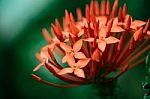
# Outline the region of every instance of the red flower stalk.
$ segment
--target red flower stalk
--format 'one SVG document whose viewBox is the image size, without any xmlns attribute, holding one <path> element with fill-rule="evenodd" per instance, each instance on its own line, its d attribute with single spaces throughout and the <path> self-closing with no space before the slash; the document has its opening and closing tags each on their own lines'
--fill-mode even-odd
<svg viewBox="0 0 150 99">
<path fill-rule="evenodd" d="M 115 1 L 111 11 L 110 0 L 102 0 L 100 7 L 97 1 L 91 1 L 90 5 L 86 5 L 85 12 L 85 18 L 82 14 L 81 9 L 77 8 L 77 20 L 76 22 L 72 14 L 65 10 L 65 15 L 63 19 L 63 29 L 57 19 L 55 20 L 55 24 L 56 25 L 52 24 L 52 29 L 53 39 L 49 34 L 49 33 L 45 27 L 42 31 L 44 36 L 48 43 L 47 45 L 42 48 L 40 54 L 36 54 L 37 59 L 41 62 L 33 71 L 38 71 L 43 65 L 55 76 L 72 85 L 66 85 L 68 86 L 56 84 L 42 80 L 41 78 L 33 74 L 32 75 L 33 78 L 38 81 L 49 85 L 61 87 L 65 88 L 68 87 L 72 87 L 97 81 L 102 82 L 107 82 L 115 80 L 130 68 L 132 68 L 138 65 L 144 61 L 146 56 L 143 54 L 150 50 L 150 32 L 148 30 L 150 23 L 150 19 L 146 22 L 139 20 L 133 20 L 131 16 L 126 13 L 127 7 L 125 3 L 122 9 L 121 6 L 117 15 L 118 4 L 118 0 Z M 54 52 L 62 59 L 62 63 L 67 63 L 69 67 L 63 68 L 57 60 L 53 54 Z M 108 78 L 114 71 L 117 74 L 110 79 L 104 80 L 104 78 Z"/>
</svg>

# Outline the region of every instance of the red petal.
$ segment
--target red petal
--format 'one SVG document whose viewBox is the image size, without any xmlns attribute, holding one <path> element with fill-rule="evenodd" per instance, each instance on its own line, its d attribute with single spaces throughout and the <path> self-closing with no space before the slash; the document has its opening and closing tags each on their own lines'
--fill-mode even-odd
<svg viewBox="0 0 150 99">
<path fill-rule="evenodd" d="M 93 42 L 95 38 L 87 38 L 82 40 L 89 42 Z"/>
<path fill-rule="evenodd" d="M 106 42 L 102 41 L 100 42 L 98 42 L 98 47 L 103 53 L 106 47 Z"/>
<path fill-rule="evenodd" d="M 77 67 L 79 68 L 83 68 L 89 63 L 90 59 L 83 59 L 79 60 L 76 64 Z"/>
<path fill-rule="evenodd" d="M 40 53 L 41 57 L 41 58 L 45 59 L 43 58 L 50 58 L 50 57 L 48 53 L 48 45 L 47 45 L 42 48 Z"/>
<path fill-rule="evenodd" d="M 67 56 L 65 55 L 62 59 L 62 63 L 63 63 L 67 62 Z"/>
<path fill-rule="evenodd" d="M 135 20 L 131 23 L 134 25 L 138 27 L 140 27 L 146 24 L 146 22 L 139 20 Z"/>
<path fill-rule="evenodd" d="M 85 59 L 86 57 L 83 52 L 76 52 L 74 56 L 75 58 L 80 59 Z"/>
<path fill-rule="evenodd" d="M 143 34 L 147 34 L 146 33 L 150 25 L 150 20 L 149 18 L 143 30 Z"/>
<path fill-rule="evenodd" d="M 66 53 L 67 58 L 67 62 L 70 67 L 76 66 L 75 65 L 75 61 L 74 57 L 70 54 Z"/>
<path fill-rule="evenodd" d="M 106 33 L 107 29 L 106 27 L 102 26 L 99 32 L 99 38 L 103 37 L 104 39 L 106 37 Z"/>
<path fill-rule="evenodd" d="M 111 36 L 105 39 L 105 40 L 107 44 L 110 44 L 119 42 L 120 40 L 114 37 Z"/>
<path fill-rule="evenodd" d="M 142 27 L 136 31 L 133 35 L 135 41 L 137 41 L 140 37 L 142 35 L 143 27 Z"/>
<path fill-rule="evenodd" d="M 44 64 L 43 62 L 41 63 L 33 69 L 34 72 L 39 70 Z"/>
<path fill-rule="evenodd" d="M 150 31 L 147 31 L 147 33 L 150 37 Z"/>
<path fill-rule="evenodd" d="M 71 68 L 64 68 L 57 73 L 57 74 L 61 75 L 69 73 L 72 73 L 73 71 L 73 69 Z"/>
<path fill-rule="evenodd" d="M 35 55 L 37 59 L 41 62 L 43 62 L 43 59 L 39 53 L 36 53 Z"/>
<path fill-rule="evenodd" d="M 118 21 L 119 23 L 118 18 L 119 17 L 115 17 L 113 20 L 113 26 L 114 26 L 118 25 Z"/>
<path fill-rule="evenodd" d="M 102 55 L 98 49 L 97 49 L 93 52 L 92 56 L 92 60 L 94 60 L 98 62 L 100 61 L 100 56 Z"/>
<path fill-rule="evenodd" d="M 84 30 L 82 30 L 84 29 L 80 30 L 79 34 L 78 32 L 78 37 L 82 36 L 84 34 Z"/>
<path fill-rule="evenodd" d="M 120 27 L 122 26 L 119 26 L 115 25 L 117 26 L 112 26 L 111 31 L 112 32 L 123 32 L 126 31 L 122 28 Z"/>
<path fill-rule="evenodd" d="M 68 45 L 66 43 L 60 42 L 60 47 L 66 52 L 71 52 L 72 50 L 72 48 Z"/>
<path fill-rule="evenodd" d="M 81 38 L 80 40 L 79 40 L 73 45 L 73 49 L 76 53 L 77 52 L 81 49 L 83 43 Z"/>
<path fill-rule="evenodd" d="M 78 76 L 79 77 L 85 78 L 85 75 L 83 70 L 81 69 L 75 69 L 74 74 Z"/>
<path fill-rule="evenodd" d="M 100 28 L 103 24 L 105 26 L 107 22 L 107 17 L 105 16 L 98 16 L 97 18 L 96 16 L 96 21 L 99 21 L 99 26 Z"/>
</svg>

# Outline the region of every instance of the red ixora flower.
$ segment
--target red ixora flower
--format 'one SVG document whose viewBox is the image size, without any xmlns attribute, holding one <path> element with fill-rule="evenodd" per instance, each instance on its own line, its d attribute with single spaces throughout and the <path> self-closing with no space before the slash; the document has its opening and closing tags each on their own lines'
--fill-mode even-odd
<svg viewBox="0 0 150 99">
<path fill-rule="evenodd" d="M 145 59 L 145 54 L 150 48 L 150 32 L 148 30 L 150 23 L 150 19 L 146 22 L 139 20 L 133 20 L 131 16 L 126 13 L 127 8 L 126 4 L 120 8 L 117 15 L 118 4 L 118 0 L 115 0 L 112 9 L 110 6 L 110 1 L 102 0 L 100 5 L 100 7 L 98 1 L 91 1 L 90 5 L 86 5 L 85 12 L 85 18 L 82 14 L 81 10 L 77 7 L 77 20 L 75 20 L 71 12 L 70 13 L 65 9 L 65 15 L 63 19 L 63 30 L 57 18 L 55 21 L 55 25 L 52 23 L 52 30 L 53 38 L 52 38 L 45 27 L 42 31 L 44 36 L 48 43 L 47 45 L 42 48 L 40 54 L 36 53 L 37 59 L 41 62 L 38 66 L 34 68 L 34 72 L 40 70 L 41 66 L 45 66 L 53 75 L 64 81 L 70 85 L 61 85 L 46 81 L 34 74 L 31 76 L 36 80 L 45 84 L 65 88 L 78 86 L 84 84 L 88 84 L 94 82 L 109 82 L 115 80 L 130 68 L 132 68 L 143 62 Z M 68 67 L 64 67 L 60 65 L 60 64 L 53 54 L 54 52 L 62 59 L 62 63 L 68 64 Z M 104 79 L 110 77 L 111 73 L 117 74 L 109 79 Z"/>
</svg>

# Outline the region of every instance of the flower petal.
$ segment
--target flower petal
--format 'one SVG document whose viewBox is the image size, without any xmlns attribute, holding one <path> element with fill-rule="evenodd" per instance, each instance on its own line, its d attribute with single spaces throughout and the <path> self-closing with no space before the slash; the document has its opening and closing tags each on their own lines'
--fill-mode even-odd
<svg viewBox="0 0 150 99">
<path fill-rule="evenodd" d="M 68 45 L 66 43 L 60 42 L 60 47 L 66 52 L 71 52 L 72 48 Z"/>
<path fill-rule="evenodd" d="M 80 59 L 85 59 L 86 57 L 83 52 L 76 52 L 74 56 L 75 58 Z"/>
<path fill-rule="evenodd" d="M 61 70 L 56 74 L 61 75 L 69 73 L 72 73 L 73 71 L 73 69 L 71 68 L 64 68 Z"/>
<path fill-rule="evenodd" d="M 92 37 L 84 39 L 82 40 L 89 42 L 93 42 L 94 40 L 94 38 L 90 38 Z"/>
<path fill-rule="evenodd" d="M 48 45 L 47 45 L 42 48 L 40 53 L 41 57 L 41 58 L 45 59 L 43 58 L 50 58 L 50 57 L 48 53 Z"/>
<path fill-rule="evenodd" d="M 110 44 L 119 42 L 120 40 L 114 37 L 111 36 L 107 38 L 106 37 L 105 42 L 108 44 Z"/>
<path fill-rule="evenodd" d="M 102 25 L 106 25 L 107 21 L 107 17 L 105 16 L 98 16 L 100 17 L 96 17 L 96 21 L 99 21 L 99 25 L 101 28 Z"/>
<path fill-rule="evenodd" d="M 82 29 L 83 30 L 79 30 L 81 31 L 77 34 L 79 38 L 81 36 L 84 34 L 84 30 Z"/>
<path fill-rule="evenodd" d="M 53 38 L 53 42 L 57 43 L 58 45 L 60 42 L 60 41 L 55 35 Z"/>
<path fill-rule="evenodd" d="M 79 77 L 85 78 L 85 75 L 83 70 L 81 69 L 75 69 L 74 74 L 78 76 Z"/>
<path fill-rule="evenodd" d="M 68 38 L 63 41 L 65 42 L 69 42 L 69 38 Z"/>
<path fill-rule="evenodd" d="M 39 70 L 44 64 L 44 62 L 41 63 L 34 68 L 33 70 L 34 72 Z"/>
<path fill-rule="evenodd" d="M 136 31 L 133 35 L 135 41 L 137 41 L 142 34 L 143 30 L 142 26 L 141 28 Z"/>
<path fill-rule="evenodd" d="M 83 68 L 84 67 L 89 63 L 90 59 L 86 58 L 88 59 L 82 59 L 77 62 L 76 65 L 78 68 Z"/>
<path fill-rule="evenodd" d="M 36 58 L 41 62 L 43 62 L 43 59 L 39 53 L 35 53 Z"/>
<path fill-rule="evenodd" d="M 62 63 L 63 63 L 67 62 L 67 56 L 65 55 L 62 59 Z"/>
<path fill-rule="evenodd" d="M 97 49 L 93 52 L 92 56 L 92 60 L 96 60 L 94 61 L 98 62 L 100 61 L 100 56 L 103 54 Z"/>
<path fill-rule="evenodd" d="M 67 37 L 69 37 L 70 34 L 72 36 L 70 37 L 75 37 L 75 35 L 67 31 L 62 31 L 62 34 Z"/>
<path fill-rule="evenodd" d="M 117 26 L 112 26 L 111 31 L 112 32 L 121 32 L 126 31 L 122 28 L 120 27 L 122 26 L 119 26 L 115 25 Z"/>
<path fill-rule="evenodd" d="M 102 41 L 101 41 L 99 42 L 98 43 L 98 47 L 103 53 L 106 47 L 106 42 Z"/>
<path fill-rule="evenodd" d="M 150 31 L 147 31 L 147 35 L 149 35 L 150 37 Z"/>
<path fill-rule="evenodd" d="M 83 43 L 81 38 L 80 40 L 79 40 L 73 45 L 73 49 L 76 53 L 77 52 L 81 49 Z"/>
<path fill-rule="evenodd" d="M 113 20 L 113 26 L 118 25 L 119 19 L 118 21 L 118 17 L 115 17 Z"/>
<path fill-rule="evenodd" d="M 49 47 L 48 48 L 52 51 L 56 48 L 57 42 L 53 42 L 47 46 Z"/>
<path fill-rule="evenodd" d="M 100 39 L 101 37 L 105 38 L 106 36 L 107 27 L 106 27 L 102 25 L 100 29 L 99 34 L 98 35 Z"/>
<path fill-rule="evenodd" d="M 73 67 L 75 64 L 75 60 L 73 56 L 71 54 L 67 53 L 66 54 L 67 58 L 67 62 L 70 67 Z"/>
<path fill-rule="evenodd" d="M 131 23 L 134 25 L 138 27 L 140 27 L 146 24 L 146 22 L 139 20 L 135 20 Z"/>
</svg>

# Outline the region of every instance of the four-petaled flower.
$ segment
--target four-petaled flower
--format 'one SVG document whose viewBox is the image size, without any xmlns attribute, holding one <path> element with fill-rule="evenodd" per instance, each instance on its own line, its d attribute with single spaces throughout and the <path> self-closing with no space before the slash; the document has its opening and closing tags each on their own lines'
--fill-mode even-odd
<svg viewBox="0 0 150 99">
<path fill-rule="evenodd" d="M 107 34 L 106 29 L 103 25 L 101 28 L 101 31 L 99 33 L 99 38 L 95 41 L 98 43 L 98 47 L 103 53 L 105 51 L 106 45 L 107 44 L 111 44 L 119 42 L 119 39 L 116 38 L 112 36 L 106 37 L 106 32 Z"/>
<path fill-rule="evenodd" d="M 87 59 L 81 59 L 77 61 L 79 62 L 75 62 L 75 60 L 73 56 L 69 54 L 65 55 L 67 56 L 67 60 L 69 61 L 67 61 L 70 67 L 68 68 L 64 68 L 57 73 L 60 75 L 62 75 L 68 73 L 73 73 L 79 77 L 85 78 L 85 76 L 84 72 L 82 68 L 83 68 L 89 63 L 90 59 L 86 58 Z"/>
<path fill-rule="evenodd" d="M 60 42 L 60 47 L 64 50 L 66 54 L 69 54 L 73 56 L 78 59 L 85 59 L 86 57 L 83 52 L 78 52 L 81 50 L 83 42 L 81 41 L 83 40 L 78 40 L 78 41 L 74 43 L 73 48 L 65 43 L 64 42 Z M 64 62 L 68 61 L 67 55 L 65 55 L 62 60 L 62 63 L 66 63 Z"/>
</svg>

